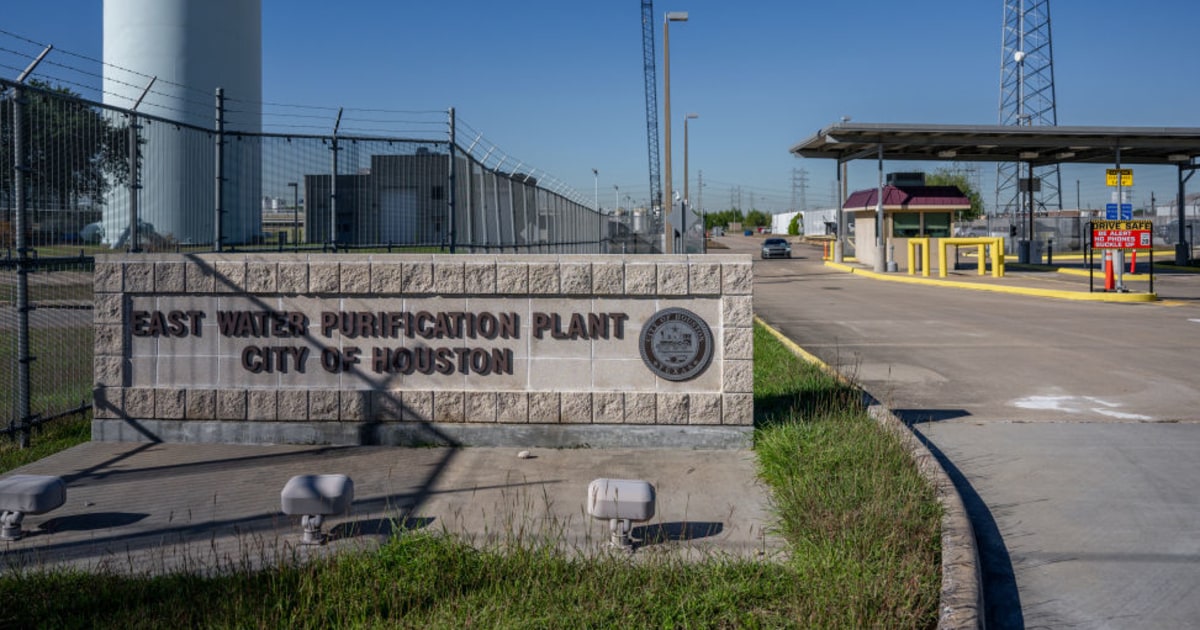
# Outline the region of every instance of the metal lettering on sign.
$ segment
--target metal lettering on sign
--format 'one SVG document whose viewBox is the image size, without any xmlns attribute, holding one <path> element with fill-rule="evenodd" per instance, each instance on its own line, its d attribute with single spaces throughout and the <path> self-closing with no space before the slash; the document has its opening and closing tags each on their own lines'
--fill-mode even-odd
<svg viewBox="0 0 1200 630">
<path fill-rule="evenodd" d="M 691 379 L 703 373 L 711 362 L 713 351 L 713 335 L 707 323 L 695 313 L 682 308 L 668 308 L 654 314 L 643 328 L 639 341 L 639 346 L 643 362 L 658 376 L 671 381 L 683 381 Z"/>
</svg>

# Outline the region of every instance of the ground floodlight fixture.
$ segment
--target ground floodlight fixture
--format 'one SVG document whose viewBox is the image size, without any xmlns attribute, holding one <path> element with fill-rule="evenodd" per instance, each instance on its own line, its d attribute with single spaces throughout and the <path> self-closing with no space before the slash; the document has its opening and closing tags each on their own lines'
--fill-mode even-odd
<svg viewBox="0 0 1200 630">
<path fill-rule="evenodd" d="M 654 516 L 656 496 L 654 488 L 649 482 L 637 480 L 600 478 L 591 482 L 588 487 L 587 512 L 594 518 L 609 521 L 610 535 L 610 543 L 614 548 L 631 549 L 630 531 L 632 522 L 646 522 Z"/>
<path fill-rule="evenodd" d="M 66 496 L 66 486 L 62 479 L 55 476 L 18 474 L 0 480 L 0 541 L 17 541 L 23 537 L 22 522 L 26 514 L 43 514 L 64 505 Z"/>
<path fill-rule="evenodd" d="M 301 543 L 305 545 L 323 545 L 327 538 L 321 529 L 325 516 L 348 513 L 353 501 L 353 482 L 348 476 L 339 474 L 322 474 L 292 476 L 281 491 L 281 508 L 284 513 L 290 515 L 301 515 L 301 522 L 304 529 Z"/>
</svg>

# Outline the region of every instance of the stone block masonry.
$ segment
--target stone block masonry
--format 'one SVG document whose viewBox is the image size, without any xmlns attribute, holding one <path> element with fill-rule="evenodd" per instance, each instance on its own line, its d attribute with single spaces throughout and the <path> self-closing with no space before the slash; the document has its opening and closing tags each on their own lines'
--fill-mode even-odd
<svg viewBox="0 0 1200 630">
<path fill-rule="evenodd" d="M 95 439 L 258 443 L 397 444 L 420 443 L 543 446 L 745 446 L 752 423 L 752 269 L 748 256 L 708 255 L 687 256 L 166 254 L 100 256 L 95 263 Z"/>
</svg>

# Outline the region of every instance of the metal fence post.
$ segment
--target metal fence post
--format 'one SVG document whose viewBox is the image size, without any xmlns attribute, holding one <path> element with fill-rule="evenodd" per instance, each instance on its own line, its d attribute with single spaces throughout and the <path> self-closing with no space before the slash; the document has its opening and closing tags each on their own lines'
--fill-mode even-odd
<svg viewBox="0 0 1200 630">
<path fill-rule="evenodd" d="M 451 107 L 449 111 L 449 150 L 448 189 L 449 231 L 449 250 L 452 255 L 456 250 L 457 227 L 456 218 L 457 207 L 456 188 L 456 115 L 455 108 Z"/>
<path fill-rule="evenodd" d="M 141 188 L 139 170 L 140 161 L 139 150 L 140 137 L 139 133 L 140 125 L 136 111 L 156 80 L 154 76 L 127 113 L 129 144 L 129 167 L 130 177 L 129 181 L 130 235 L 130 252 L 141 252 L 139 228 L 139 207 L 138 190 Z"/>
<path fill-rule="evenodd" d="M 31 263 L 26 235 L 28 221 L 24 175 L 27 167 L 24 125 L 24 92 L 17 86 L 14 90 L 13 112 L 14 146 L 14 185 L 16 198 L 15 241 L 18 256 L 17 275 L 17 306 L 18 320 L 17 343 L 17 394 L 16 398 L 17 434 L 20 448 L 27 448 L 29 444 L 31 414 L 30 401 L 30 364 L 34 359 L 30 356 L 29 339 L 29 322 L 28 275 Z"/>
<path fill-rule="evenodd" d="M 333 131 L 331 143 L 331 155 L 332 167 L 330 193 L 330 224 L 329 222 L 330 233 L 328 242 L 332 245 L 333 254 L 337 252 L 337 235 L 336 231 L 337 223 L 337 187 L 338 165 L 338 132 L 342 115 L 343 109 L 339 108 Z"/>
<path fill-rule="evenodd" d="M 138 119 L 136 113 L 131 111 L 127 114 L 129 147 L 128 154 L 130 175 L 128 184 L 129 194 L 130 230 L 129 247 L 128 251 L 135 253 L 140 252 L 138 206 L 139 173 L 138 144 L 139 140 L 138 127 Z"/>
<path fill-rule="evenodd" d="M 26 163 L 27 151 L 25 133 L 24 94 L 20 86 L 53 48 L 48 45 L 39 55 L 19 76 L 14 87 L 13 118 L 14 187 L 16 196 L 15 241 L 18 256 L 17 267 L 17 309 L 18 319 L 17 342 L 17 428 L 18 444 L 21 449 L 29 447 L 30 429 L 32 424 L 30 366 L 35 359 L 30 353 L 29 313 L 32 309 L 29 303 L 28 274 L 33 264 L 30 257 L 26 232 L 28 228 L 27 204 L 24 175 L 28 168 Z"/>
<path fill-rule="evenodd" d="M 223 88 L 216 88 L 215 97 L 216 101 L 215 142 L 215 205 L 214 228 L 214 251 L 221 252 L 223 247 L 223 216 L 224 212 L 223 203 L 224 177 L 224 97 Z"/>
</svg>

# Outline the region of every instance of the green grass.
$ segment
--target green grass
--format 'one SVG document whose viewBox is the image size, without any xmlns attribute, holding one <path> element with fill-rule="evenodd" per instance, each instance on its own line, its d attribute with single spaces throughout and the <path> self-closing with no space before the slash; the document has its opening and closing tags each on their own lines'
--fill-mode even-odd
<svg viewBox="0 0 1200 630">
<path fill-rule="evenodd" d="M 16 468 L 77 445 L 89 440 L 91 435 L 91 412 L 87 411 L 79 414 L 57 419 L 32 428 L 29 448 L 20 449 L 14 439 L 0 436 L 0 475 Z"/>
<path fill-rule="evenodd" d="M 761 477 L 771 489 L 772 502 L 778 517 L 778 530 L 792 551 L 791 564 L 804 580 L 824 585 L 827 616 L 819 624 L 843 627 L 916 627 L 935 623 L 940 586 L 940 507 L 932 487 L 920 476 L 912 460 L 898 441 L 865 413 L 860 392 L 791 354 L 762 327 L 755 327 L 755 391 L 757 424 L 755 448 Z"/>
<path fill-rule="evenodd" d="M 756 450 L 762 479 L 770 489 L 777 530 L 788 545 L 785 560 L 746 560 L 715 555 L 695 563 L 670 554 L 642 553 L 588 558 L 558 550 L 554 540 L 509 541 L 501 547 L 477 548 L 446 534 L 403 531 L 376 551 L 351 553 L 259 571 L 238 568 L 220 576 L 127 577 L 113 573 L 31 572 L 0 575 L 0 627 L 37 623 L 49 627 L 526 627 L 541 628 L 658 627 L 935 628 L 939 589 L 939 509 L 932 492 L 896 440 L 864 414 L 857 392 L 790 354 L 763 329 L 755 329 Z"/>
<path fill-rule="evenodd" d="M 93 349 L 93 330 L 91 326 L 71 328 L 31 328 L 30 333 L 30 349 L 35 359 L 30 365 L 31 396 L 30 407 L 32 413 L 47 416 L 74 408 L 91 401 L 94 370 L 92 361 Z M 4 380 L 4 386 L 0 387 L 0 417 L 5 421 L 15 416 L 17 353 L 16 332 L 0 331 L 0 375 Z"/>
<path fill-rule="evenodd" d="M 28 289 L 28 298 L 31 304 L 36 305 L 48 302 L 91 302 L 94 296 L 90 272 L 88 272 L 86 283 L 45 284 L 31 283 Z M 11 308 L 17 301 L 15 277 L 0 278 L 0 304 Z"/>
</svg>

